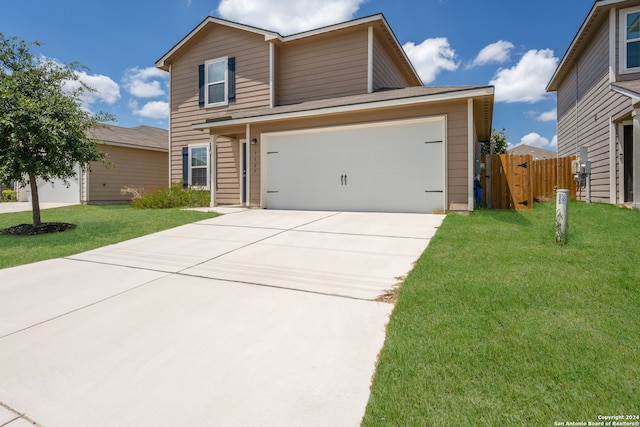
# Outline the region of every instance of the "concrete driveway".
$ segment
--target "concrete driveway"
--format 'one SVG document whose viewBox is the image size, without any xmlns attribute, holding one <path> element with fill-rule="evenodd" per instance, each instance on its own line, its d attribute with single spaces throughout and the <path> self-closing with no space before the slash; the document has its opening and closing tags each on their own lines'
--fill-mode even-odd
<svg viewBox="0 0 640 427">
<path fill-rule="evenodd" d="M 11 213 L 27 211 L 32 211 L 32 202 L 2 202 L 0 205 L 0 214 L 7 213 Z M 41 210 L 61 207 L 74 205 L 78 203 L 67 203 L 45 202 L 40 202 L 40 208 Z M 0 427 L 2 427 L 1 423 Z"/>
<path fill-rule="evenodd" d="M 444 218 L 437 215 L 246 210 L 68 257 L 2 270 L 0 274 L 0 426 L 19 427 L 34 422 L 43 426 L 277 426 L 358 426 L 365 409 L 377 355 L 381 348 L 392 305 L 373 301 L 410 270 Z"/>
</svg>

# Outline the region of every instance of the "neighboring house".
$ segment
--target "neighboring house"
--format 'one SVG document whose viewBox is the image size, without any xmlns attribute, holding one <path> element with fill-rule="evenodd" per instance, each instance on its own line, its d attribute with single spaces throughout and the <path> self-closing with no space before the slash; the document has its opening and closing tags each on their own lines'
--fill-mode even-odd
<svg viewBox="0 0 640 427">
<path fill-rule="evenodd" d="M 38 181 L 38 194 L 40 202 L 95 203 L 93 204 L 124 203 L 132 199 L 132 193 L 121 194 L 121 189 L 130 187 L 148 192 L 160 187 L 168 187 L 168 130 L 145 126 L 139 126 L 131 128 L 125 128 L 112 125 L 105 125 L 90 132 L 89 137 L 98 141 L 98 148 L 107 154 L 110 165 L 105 165 L 99 162 L 92 162 L 87 170 L 77 169 L 75 177 L 66 182 L 57 179 L 52 182 Z M 19 200 L 31 201 L 30 189 L 28 185 L 19 189 Z"/>
<path fill-rule="evenodd" d="M 507 151 L 508 154 L 513 155 L 532 155 L 534 160 L 549 159 L 558 157 L 558 153 L 554 151 L 544 149 L 532 146 L 525 144 L 521 144 Z"/>
<path fill-rule="evenodd" d="M 156 66 L 170 73 L 170 149 L 171 181 L 211 189 L 212 205 L 233 204 L 264 208 L 372 211 L 425 212 L 447 210 L 474 210 L 473 185 L 478 141 L 490 140 L 494 92 L 492 86 L 425 87 L 384 17 L 380 14 L 289 36 L 209 16 L 157 61 Z"/>
<path fill-rule="evenodd" d="M 588 157 L 591 162 L 591 200 L 615 204 L 626 204 L 640 209 L 640 0 L 626 1 L 602 0 L 595 3 L 564 56 L 546 90 L 557 92 L 558 127 L 558 151 L 560 157 L 579 154 L 580 147 L 588 147 Z"/>
</svg>

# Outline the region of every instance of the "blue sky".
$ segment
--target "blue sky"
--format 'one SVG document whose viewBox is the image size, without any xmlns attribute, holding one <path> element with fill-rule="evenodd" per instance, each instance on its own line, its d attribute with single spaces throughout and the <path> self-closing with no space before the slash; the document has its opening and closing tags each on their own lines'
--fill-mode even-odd
<svg viewBox="0 0 640 427">
<path fill-rule="evenodd" d="M 593 0 L 539 0 L 531 2 L 499 0 L 160 0 L 3 0 L 0 15 L 0 32 L 28 41 L 39 40 L 43 45 L 33 52 L 61 62 L 80 62 L 90 69 L 81 77 L 100 92 L 85 100 L 86 107 L 95 112 L 101 110 L 113 113 L 119 126 L 129 127 L 142 124 L 167 128 L 167 75 L 154 68 L 155 62 L 207 16 L 215 16 L 279 32 L 284 35 L 382 12 L 414 64 L 426 85 L 496 85 L 496 97 L 493 126 L 498 129 L 505 128 L 512 146 L 523 142 L 552 150 L 556 133 L 555 94 L 546 94 L 543 89 L 593 4 Z"/>
</svg>

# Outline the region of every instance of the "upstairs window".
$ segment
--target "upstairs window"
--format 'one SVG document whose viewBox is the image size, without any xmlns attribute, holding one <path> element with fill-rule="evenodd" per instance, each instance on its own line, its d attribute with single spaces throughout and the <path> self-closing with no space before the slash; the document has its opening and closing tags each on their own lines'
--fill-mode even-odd
<svg viewBox="0 0 640 427">
<path fill-rule="evenodd" d="M 640 71 L 640 7 L 621 10 L 621 41 L 622 47 L 620 53 L 620 57 L 622 65 L 622 72 Z"/>
<path fill-rule="evenodd" d="M 235 84 L 235 57 L 224 57 L 207 61 L 198 67 L 199 77 L 199 107 L 204 108 L 226 106 L 231 102 L 235 102 L 236 93 Z"/>
<path fill-rule="evenodd" d="M 227 57 L 213 60 L 205 62 L 205 93 L 206 99 L 205 103 L 207 107 L 226 105 L 228 97 L 227 93 L 228 89 L 227 73 L 228 69 L 227 61 Z"/>
</svg>

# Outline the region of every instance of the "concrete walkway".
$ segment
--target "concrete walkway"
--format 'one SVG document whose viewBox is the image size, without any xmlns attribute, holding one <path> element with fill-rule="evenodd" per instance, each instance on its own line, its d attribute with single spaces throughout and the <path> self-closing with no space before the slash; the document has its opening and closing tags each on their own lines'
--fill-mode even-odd
<svg viewBox="0 0 640 427">
<path fill-rule="evenodd" d="M 173 426 L 177 425 L 272 426 L 358 426 L 365 409 L 377 355 L 381 348 L 392 305 L 373 301 L 411 269 L 444 217 L 433 215 L 250 210 L 233 213 L 69 257 L 1 270 L 0 289 L 0 426 L 20 427 L 32 420 L 43 426 Z"/>
</svg>

